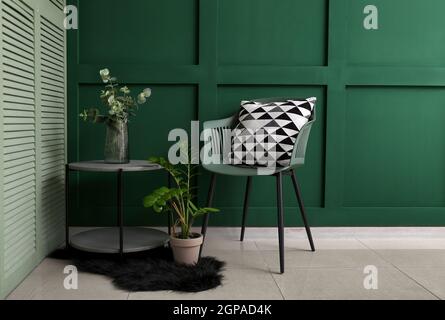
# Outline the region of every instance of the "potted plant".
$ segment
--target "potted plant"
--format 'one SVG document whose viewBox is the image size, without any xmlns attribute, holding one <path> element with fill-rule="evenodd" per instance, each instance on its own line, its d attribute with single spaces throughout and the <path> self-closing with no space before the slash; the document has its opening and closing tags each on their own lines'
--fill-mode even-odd
<svg viewBox="0 0 445 320">
<path fill-rule="evenodd" d="M 150 88 L 144 89 L 136 98 L 132 98 L 130 89 L 126 86 L 119 86 L 116 78 L 112 77 L 108 69 L 104 69 L 99 72 L 103 82 L 106 83 L 105 90 L 102 90 L 100 96 L 102 102 L 107 108 L 107 115 L 101 115 L 99 109 L 95 108 L 91 108 L 83 111 L 80 115 L 81 119 L 95 123 L 104 123 L 106 126 L 106 138 L 104 151 L 105 163 L 129 163 L 128 126 L 129 118 L 134 115 L 139 106 L 147 102 L 147 99 L 151 96 L 152 92 Z"/>
<path fill-rule="evenodd" d="M 199 208 L 195 203 L 194 187 L 192 183 L 196 173 L 197 166 L 192 166 L 188 160 L 186 164 L 173 165 L 164 158 L 151 158 L 149 161 L 160 165 L 169 173 L 174 183 L 174 187 L 170 188 L 165 186 L 154 191 L 149 195 L 144 198 L 144 207 L 151 208 L 157 213 L 167 213 L 172 215 L 173 227 L 172 225 L 170 244 L 173 251 L 174 258 L 177 263 L 189 265 L 193 265 L 197 263 L 199 259 L 200 248 L 203 242 L 203 236 L 200 234 L 192 233 L 191 229 L 196 218 L 206 214 L 219 212 L 219 210 L 212 208 Z"/>
</svg>

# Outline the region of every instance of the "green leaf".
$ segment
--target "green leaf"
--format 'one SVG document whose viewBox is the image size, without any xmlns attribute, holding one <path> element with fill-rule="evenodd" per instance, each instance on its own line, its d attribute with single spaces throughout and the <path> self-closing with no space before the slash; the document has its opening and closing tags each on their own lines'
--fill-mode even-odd
<svg viewBox="0 0 445 320">
<path fill-rule="evenodd" d="M 158 205 L 155 204 L 153 207 L 153 210 L 157 213 L 162 213 L 163 209 L 163 208 L 158 206 Z"/>
<path fill-rule="evenodd" d="M 151 196 L 146 196 L 144 199 L 143 204 L 144 202 L 144 207 L 149 208 L 150 208 L 156 203 L 156 199 L 153 196 L 149 195 Z"/>
<path fill-rule="evenodd" d="M 160 159 L 156 157 L 150 157 L 148 161 L 153 163 L 155 164 L 159 164 L 160 160 L 159 162 Z"/>
<path fill-rule="evenodd" d="M 199 210 L 192 201 L 189 201 L 189 204 L 192 209 L 196 211 Z"/>
</svg>

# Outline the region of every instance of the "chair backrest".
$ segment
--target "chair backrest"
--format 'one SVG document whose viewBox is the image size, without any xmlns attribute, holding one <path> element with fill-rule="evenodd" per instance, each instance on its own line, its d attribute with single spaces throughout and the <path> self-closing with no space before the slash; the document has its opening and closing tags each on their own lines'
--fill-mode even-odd
<svg viewBox="0 0 445 320">
<path fill-rule="evenodd" d="M 290 167 L 292 167 L 304 165 L 307 148 L 308 143 L 310 134 L 313 126 L 317 119 L 316 112 L 316 105 L 313 111 L 312 116 L 308 123 L 304 125 L 297 137 L 296 141 L 294 145 L 294 148 L 290 164 Z"/>
<path fill-rule="evenodd" d="M 218 155 L 222 157 L 227 152 L 231 152 L 226 148 L 231 145 L 231 130 L 236 123 L 238 118 L 238 112 L 230 118 L 204 122 L 204 130 L 207 132 L 205 140 L 206 141 L 210 139 L 211 143 L 209 153 L 205 152 L 204 155 L 205 160 L 208 160 L 210 155 Z M 312 127 L 316 120 L 316 107 L 315 107 L 311 118 L 308 123 L 304 125 L 299 134 L 295 143 L 290 165 L 290 168 L 304 164 L 308 141 Z M 290 100 L 305 100 L 300 98 L 289 98 L 278 97 L 272 98 L 256 99 L 251 101 L 260 103 L 283 102 Z"/>
<path fill-rule="evenodd" d="M 283 97 L 273 97 L 271 98 L 263 98 L 251 100 L 248 101 L 251 101 L 256 102 L 264 104 L 275 102 L 287 102 L 288 100 L 292 100 L 296 101 L 301 100 L 306 100 L 306 98 L 301 98 Z"/>
<path fill-rule="evenodd" d="M 202 159 L 204 167 L 206 167 L 206 164 L 210 164 L 217 160 L 219 164 L 220 163 L 229 156 L 232 137 L 232 130 L 238 118 L 238 114 L 236 114 L 229 118 L 210 121 L 205 122 L 203 126 L 204 132 L 204 139 L 205 143 L 203 155 L 203 159 Z M 216 155 L 217 159 L 214 158 Z"/>
</svg>

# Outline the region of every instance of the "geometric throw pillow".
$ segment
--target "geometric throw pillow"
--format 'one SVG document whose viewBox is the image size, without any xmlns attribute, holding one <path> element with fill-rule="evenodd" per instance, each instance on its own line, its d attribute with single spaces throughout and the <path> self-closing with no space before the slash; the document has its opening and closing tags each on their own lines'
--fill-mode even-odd
<svg viewBox="0 0 445 320">
<path fill-rule="evenodd" d="M 312 117 L 317 99 L 315 97 L 307 99 L 279 101 L 267 103 L 262 103 L 254 101 L 243 101 L 239 115 L 238 123 L 232 132 L 232 142 L 230 158 L 232 165 L 237 165 L 261 167 L 285 167 L 289 166 L 297 136 L 302 128 Z"/>
</svg>

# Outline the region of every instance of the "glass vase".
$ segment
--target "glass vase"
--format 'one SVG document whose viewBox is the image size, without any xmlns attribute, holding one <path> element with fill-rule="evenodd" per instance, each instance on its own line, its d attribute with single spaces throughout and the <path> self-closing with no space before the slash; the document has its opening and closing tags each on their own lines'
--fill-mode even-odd
<svg viewBox="0 0 445 320">
<path fill-rule="evenodd" d="M 129 155 L 128 132 L 128 123 L 123 121 L 114 121 L 110 120 L 106 122 L 106 136 L 105 147 L 104 151 L 105 163 L 114 164 L 122 164 L 129 163 Z"/>
</svg>

